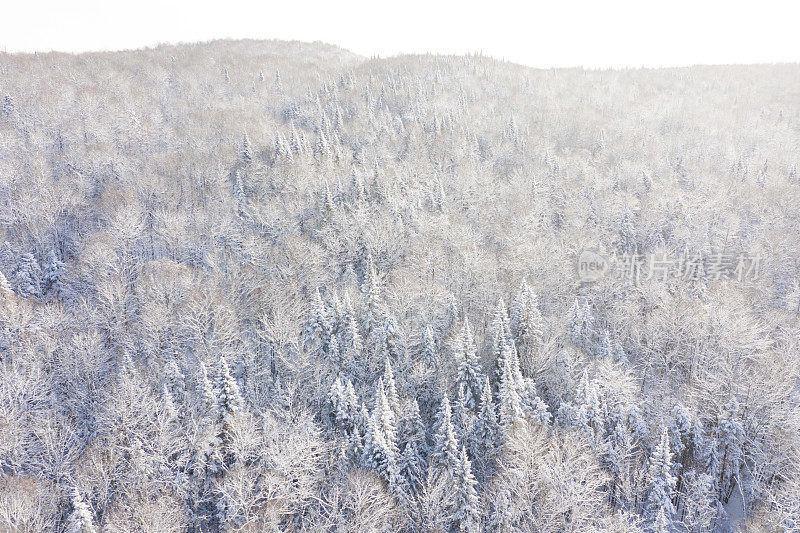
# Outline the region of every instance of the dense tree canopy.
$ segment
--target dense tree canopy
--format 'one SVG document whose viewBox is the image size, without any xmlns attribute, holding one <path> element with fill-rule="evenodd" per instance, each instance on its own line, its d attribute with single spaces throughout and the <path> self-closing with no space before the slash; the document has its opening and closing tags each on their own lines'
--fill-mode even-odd
<svg viewBox="0 0 800 533">
<path fill-rule="evenodd" d="M 0 55 L 0 531 L 630 531 L 793 530 L 800 527 L 800 412 L 798 404 L 800 289 L 797 65 L 606 71 L 530 69 L 480 56 L 366 59 L 323 44 L 225 41 L 118 53 Z M 578 260 L 585 249 L 614 260 L 608 274 L 590 282 L 579 275 Z M 680 275 L 660 269 L 673 258 Z"/>
</svg>

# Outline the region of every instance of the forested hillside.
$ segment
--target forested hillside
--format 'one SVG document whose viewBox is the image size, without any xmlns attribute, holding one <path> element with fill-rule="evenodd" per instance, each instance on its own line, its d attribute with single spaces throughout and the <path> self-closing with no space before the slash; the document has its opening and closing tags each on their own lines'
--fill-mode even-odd
<svg viewBox="0 0 800 533">
<path fill-rule="evenodd" d="M 615 532 L 799 531 L 800 527 L 800 176 L 800 64 L 608 71 L 531 69 L 480 56 L 410 56 L 367 59 L 321 43 L 222 41 L 117 53 L 0 55 L 0 531 Z M 587 251 L 608 261 L 606 274 L 587 279 L 578 266 Z"/>
</svg>

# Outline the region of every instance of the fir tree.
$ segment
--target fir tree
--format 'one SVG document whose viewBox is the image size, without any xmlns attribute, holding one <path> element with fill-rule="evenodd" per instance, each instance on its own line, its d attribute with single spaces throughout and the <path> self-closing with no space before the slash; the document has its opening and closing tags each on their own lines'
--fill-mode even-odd
<svg viewBox="0 0 800 533">
<path fill-rule="evenodd" d="M 333 330 L 327 310 L 320 294 L 319 287 L 314 292 L 312 300 L 311 323 L 311 327 L 323 350 L 328 351 Z"/>
<path fill-rule="evenodd" d="M 336 211 L 336 204 L 332 195 L 327 181 L 325 181 L 324 202 L 323 206 L 323 210 L 324 220 L 329 221 L 333 219 L 333 215 Z"/>
<path fill-rule="evenodd" d="M 653 524 L 657 524 L 661 514 L 669 520 L 675 512 L 672 501 L 673 493 L 677 481 L 672 472 L 673 465 L 671 452 L 669 446 L 669 435 L 665 426 L 659 442 L 654 449 L 650 458 L 648 477 L 650 486 L 645 507 L 646 516 Z"/>
<path fill-rule="evenodd" d="M 41 269 L 36 259 L 32 253 L 26 252 L 21 255 L 17 269 L 14 275 L 17 292 L 20 296 L 27 297 L 37 297 L 41 295 Z"/>
<path fill-rule="evenodd" d="M 484 385 L 481 397 L 479 411 L 475 427 L 479 448 L 483 450 L 492 450 L 497 443 L 497 439 L 499 432 L 499 426 L 492 396 L 491 386 L 487 375 L 484 379 Z"/>
<path fill-rule="evenodd" d="M 172 396 L 177 402 L 183 402 L 186 394 L 186 383 L 184 374 L 181 371 L 176 360 L 173 357 L 165 366 L 166 385 Z"/>
<path fill-rule="evenodd" d="M 718 434 L 718 453 L 722 455 L 719 461 L 721 466 L 718 481 L 722 496 L 725 502 L 733 490 L 743 461 L 744 428 L 739 415 L 739 404 L 735 397 L 731 397 L 725 406 L 720 420 Z"/>
<path fill-rule="evenodd" d="M 443 400 L 438 422 L 438 429 L 435 438 L 435 446 L 434 455 L 439 473 L 442 474 L 454 475 L 459 461 L 458 454 L 458 445 L 452 421 L 452 411 L 450 401 L 445 393 Z"/>
<path fill-rule="evenodd" d="M 434 368 L 437 366 L 438 360 L 436 345 L 433 330 L 430 325 L 426 325 L 422 338 L 419 350 L 420 354 L 420 359 L 429 367 Z"/>
<path fill-rule="evenodd" d="M 243 137 L 242 143 L 239 155 L 240 161 L 244 164 L 250 164 L 253 160 L 250 142 L 247 132 L 244 132 Z"/>
<path fill-rule="evenodd" d="M 476 488 L 477 482 L 472 472 L 471 463 L 466 452 L 466 448 L 462 446 L 460 451 L 458 465 L 454 481 L 456 489 L 453 518 L 459 532 L 466 533 L 471 533 L 479 531 L 480 521 L 479 500 Z"/>
<path fill-rule="evenodd" d="M 414 440 L 409 440 L 404 445 L 399 461 L 400 473 L 406 480 L 406 484 L 412 493 L 416 492 L 420 486 L 424 476 L 425 468 L 423 458 Z"/>
<path fill-rule="evenodd" d="M 227 362 L 223 355 L 220 359 L 217 377 L 216 390 L 218 394 L 217 403 L 221 419 L 220 438 L 223 444 L 227 445 L 231 442 L 236 422 L 244 406 L 244 403 L 235 379 L 231 375 Z"/>
<path fill-rule="evenodd" d="M 590 351 L 595 333 L 594 328 L 594 321 L 592 313 L 588 303 L 583 307 L 576 298 L 570 313 L 570 318 L 571 338 L 575 346 L 584 350 Z"/>
<path fill-rule="evenodd" d="M 382 342 L 382 350 L 384 358 L 397 360 L 400 356 L 402 350 L 399 338 L 397 320 L 392 316 L 388 316 L 384 323 L 383 332 L 381 336 Z"/>
<path fill-rule="evenodd" d="M 47 267 L 42 274 L 41 283 L 41 291 L 43 296 L 50 296 L 61 297 L 63 289 L 62 281 L 64 264 L 58 258 L 55 251 L 51 251 L 49 262 Z"/>
<path fill-rule="evenodd" d="M 457 372 L 455 386 L 457 391 L 464 390 L 466 406 L 470 409 L 473 409 L 479 404 L 481 395 L 481 382 L 482 380 L 475 345 L 467 319 L 465 319 L 464 326 L 460 337 L 457 342 L 455 352 Z"/>
<path fill-rule="evenodd" d="M 512 357 L 513 339 L 511 339 L 508 315 L 504 301 L 500 299 L 496 308 L 492 328 L 493 330 L 492 343 L 493 352 L 495 363 L 494 375 L 497 383 L 501 380 L 504 369 L 506 358 Z"/>
<path fill-rule="evenodd" d="M 533 353 L 542 345 L 544 322 L 536 301 L 536 296 L 524 279 L 520 290 L 512 306 L 510 316 L 510 327 L 518 348 L 528 364 L 532 363 Z"/>
<path fill-rule="evenodd" d="M 362 460 L 364 465 L 375 471 L 386 480 L 388 468 L 388 458 L 386 454 L 386 446 L 385 439 L 380 427 L 380 408 L 377 404 L 368 418 L 364 440 L 362 454 Z"/>
<path fill-rule="evenodd" d="M 71 500 L 72 509 L 66 521 L 65 533 L 94 533 L 97 531 L 95 527 L 91 511 L 89 507 L 84 500 L 77 487 L 73 487 L 70 498 Z"/>
<path fill-rule="evenodd" d="M 366 304 L 362 324 L 367 335 L 370 335 L 383 318 L 380 282 L 380 278 L 375 267 L 371 253 L 366 254 L 361 290 L 366 300 Z"/>
<path fill-rule="evenodd" d="M 504 361 L 503 373 L 500 380 L 499 389 L 500 419 L 505 435 L 512 433 L 517 424 L 519 424 L 523 415 L 522 408 L 517 386 L 516 377 L 511 367 L 511 362 L 510 358 L 505 358 Z"/>
<path fill-rule="evenodd" d="M 399 417 L 400 413 L 400 400 L 395 381 L 394 374 L 392 370 L 389 358 L 385 358 L 385 366 L 383 379 L 386 389 L 387 397 L 391 410 L 395 417 Z"/>
</svg>

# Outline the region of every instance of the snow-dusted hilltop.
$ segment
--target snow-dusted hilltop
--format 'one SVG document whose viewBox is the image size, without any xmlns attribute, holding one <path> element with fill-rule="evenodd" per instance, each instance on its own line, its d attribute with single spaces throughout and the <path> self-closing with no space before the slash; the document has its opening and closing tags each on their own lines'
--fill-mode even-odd
<svg viewBox="0 0 800 533">
<path fill-rule="evenodd" d="M 366 531 L 675 532 L 796 530 L 800 525 L 800 409 L 798 405 L 800 290 L 799 64 L 624 71 L 536 70 L 483 57 L 406 56 L 372 60 L 320 43 L 221 41 L 115 53 L 0 56 L 0 531 Z"/>
</svg>

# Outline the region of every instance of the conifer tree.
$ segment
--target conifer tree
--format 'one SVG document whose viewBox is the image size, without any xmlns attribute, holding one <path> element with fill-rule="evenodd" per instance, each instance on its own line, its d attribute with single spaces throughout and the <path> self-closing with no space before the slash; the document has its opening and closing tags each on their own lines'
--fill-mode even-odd
<svg viewBox="0 0 800 533">
<path fill-rule="evenodd" d="M 492 396 L 491 386 L 487 375 L 484 379 L 484 386 L 482 392 L 479 411 L 476 422 L 475 431 L 478 443 L 478 448 L 482 450 L 492 450 L 496 446 L 499 429 L 498 421 Z"/>
<path fill-rule="evenodd" d="M 726 501 L 733 489 L 743 461 L 743 444 L 745 431 L 739 415 L 739 405 L 737 399 L 732 396 L 724 407 L 723 413 L 720 419 L 718 434 L 718 444 L 717 448 L 721 457 L 719 461 L 721 467 L 718 480 L 721 496 Z"/>
<path fill-rule="evenodd" d="M 394 316 L 388 316 L 385 320 L 381 337 L 383 347 L 382 350 L 384 358 L 397 360 L 400 356 L 402 350 L 399 337 L 397 321 Z"/>
<path fill-rule="evenodd" d="M 333 215 L 336 211 L 336 204 L 330 190 L 329 184 L 326 179 L 325 184 L 324 199 L 323 210 L 324 220 L 328 221 L 332 220 Z"/>
<path fill-rule="evenodd" d="M 497 383 L 500 382 L 504 368 L 506 357 L 510 356 L 513 341 L 509 335 L 510 329 L 508 324 L 509 320 L 504 301 L 502 297 L 498 302 L 494 315 L 492 327 L 493 332 L 492 341 L 492 346 L 495 363 L 494 376 Z"/>
<path fill-rule="evenodd" d="M 70 498 L 71 500 L 72 509 L 66 520 L 65 533 L 94 533 L 97 531 L 95 527 L 91 511 L 77 488 L 73 486 Z"/>
<path fill-rule="evenodd" d="M 405 483 L 408 487 L 411 493 L 417 491 L 424 477 L 425 468 L 423 458 L 414 440 L 409 440 L 404 445 L 399 461 L 400 474 L 406 479 Z"/>
<path fill-rule="evenodd" d="M 499 387 L 500 421 L 505 435 L 509 435 L 520 422 L 523 415 L 522 408 L 517 385 L 516 377 L 511 367 L 511 358 L 504 358 L 504 362 L 503 373 L 501 377 Z"/>
<path fill-rule="evenodd" d="M 386 390 L 387 398 L 393 414 L 396 418 L 400 416 L 400 400 L 395 381 L 394 374 L 392 370 L 389 358 L 385 358 L 385 366 L 383 379 Z"/>
<path fill-rule="evenodd" d="M 186 394 L 186 383 L 184 374 L 181 371 L 174 357 L 165 365 L 165 371 L 166 385 L 172 396 L 177 402 L 183 402 Z"/>
<path fill-rule="evenodd" d="M 467 318 L 465 320 L 461 335 L 457 342 L 455 352 L 457 372 L 455 384 L 456 391 L 464 391 L 466 406 L 470 409 L 474 409 L 480 402 L 482 380 L 475 345 Z"/>
<path fill-rule="evenodd" d="M 386 480 L 388 461 L 386 453 L 387 448 L 384 436 L 380 426 L 380 408 L 377 404 L 368 418 L 364 439 L 362 455 L 362 460 L 365 466 L 374 470 Z"/>
<path fill-rule="evenodd" d="M 459 532 L 464 533 L 471 533 L 479 531 L 480 521 L 479 501 L 476 489 L 477 482 L 472 472 L 471 463 L 466 452 L 466 448 L 462 446 L 460 452 L 458 466 L 454 480 L 456 489 L 455 496 L 454 512 L 453 517 Z"/>
<path fill-rule="evenodd" d="M 243 135 L 243 138 L 239 156 L 242 163 L 247 164 L 251 163 L 253 160 L 250 142 L 246 130 Z"/>
<path fill-rule="evenodd" d="M 448 396 L 445 394 L 442 400 L 441 409 L 438 422 L 438 429 L 435 438 L 435 444 L 434 457 L 440 474 L 454 475 L 459 461 L 458 454 L 458 445 L 452 421 L 452 410 Z"/>
<path fill-rule="evenodd" d="M 510 316 L 510 328 L 519 351 L 527 367 L 533 364 L 533 357 L 536 350 L 540 348 L 544 333 L 544 321 L 536 301 L 536 296 L 524 279 L 522 285 L 511 309 Z"/>
<path fill-rule="evenodd" d="M 341 380 L 338 376 L 332 385 L 328 394 L 328 400 L 334 420 L 338 426 L 344 428 L 349 421 L 349 414 L 347 410 L 344 389 Z"/>
<path fill-rule="evenodd" d="M 238 201 L 241 207 L 246 200 L 246 195 L 244 183 L 241 173 L 237 168 L 234 173 L 233 193 L 235 197 Z"/>
<path fill-rule="evenodd" d="M 41 295 L 41 269 L 36 259 L 32 253 L 26 252 L 21 255 L 17 269 L 14 275 L 17 292 L 20 296 L 27 297 L 37 297 Z"/>
<path fill-rule="evenodd" d="M 320 343 L 320 345 L 324 351 L 328 351 L 329 345 L 333 331 L 330 318 L 324 303 L 320 294 L 319 287 L 314 292 L 312 299 L 311 326 L 317 339 Z"/>
<path fill-rule="evenodd" d="M 218 394 L 217 403 L 221 419 L 220 438 L 223 444 L 227 444 L 231 441 L 236 422 L 244 405 L 238 385 L 235 379 L 231 376 L 229 368 L 223 355 L 220 359 L 217 377 L 216 390 Z"/>
<path fill-rule="evenodd" d="M 421 415 L 417 398 L 412 398 L 407 402 L 407 406 L 402 423 L 401 436 L 401 442 L 407 443 L 413 441 L 418 452 L 423 453 L 427 451 L 426 427 Z"/>
<path fill-rule="evenodd" d="M 426 325 L 423 335 L 420 351 L 420 357 L 423 362 L 430 367 L 436 367 L 438 359 L 433 330 L 430 325 Z"/>
<path fill-rule="evenodd" d="M 574 345 L 579 348 L 585 350 L 590 350 L 595 333 L 593 316 L 589 304 L 581 305 L 576 298 L 570 313 L 570 319 L 571 337 Z"/>
<path fill-rule="evenodd" d="M 371 253 L 367 253 L 366 255 L 363 273 L 363 282 L 361 286 L 361 290 L 366 300 L 366 304 L 362 321 L 362 324 L 367 335 L 371 334 L 376 327 L 383 319 L 380 282 L 380 278 L 375 267 Z"/>
<path fill-rule="evenodd" d="M 55 251 L 51 251 L 48 265 L 42 274 L 41 283 L 41 291 L 43 296 L 50 296 L 61 297 L 63 290 L 62 280 L 64 264 L 58 258 Z"/>
<path fill-rule="evenodd" d="M 654 449 L 650 458 L 648 477 L 650 486 L 645 507 L 646 516 L 653 524 L 658 524 L 659 516 L 664 515 L 667 519 L 671 519 L 675 512 L 672 499 L 676 483 L 676 479 L 672 472 L 673 465 L 671 452 L 669 446 L 669 435 L 665 426 L 659 442 Z"/>
</svg>

